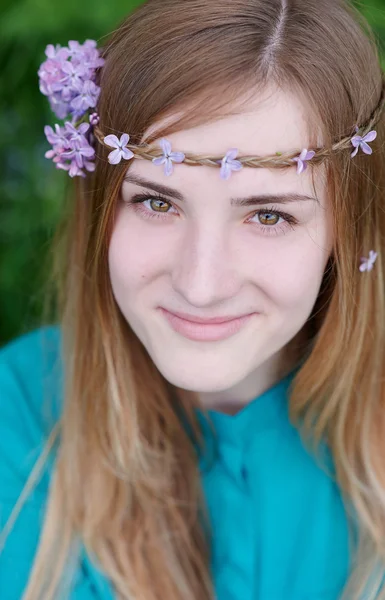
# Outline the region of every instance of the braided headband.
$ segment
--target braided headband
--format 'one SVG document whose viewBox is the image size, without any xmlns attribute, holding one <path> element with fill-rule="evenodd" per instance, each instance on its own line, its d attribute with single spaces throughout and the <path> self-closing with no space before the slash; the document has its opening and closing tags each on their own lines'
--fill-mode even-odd
<svg viewBox="0 0 385 600">
<path fill-rule="evenodd" d="M 355 157 L 360 149 L 367 155 L 372 154 L 372 149 L 368 144 L 376 139 L 378 133 L 372 128 L 379 120 L 385 105 L 385 78 L 384 76 L 380 101 L 367 122 L 359 127 L 355 125 L 351 135 L 336 142 L 328 149 L 318 148 L 314 150 L 303 149 L 299 152 L 289 153 L 278 152 L 271 156 L 238 156 L 238 148 L 230 148 L 224 156 L 209 156 L 188 154 L 178 151 L 172 151 L 171 143 L 163 137 L 159 142 L 160 149 L 146 144 L 135 145 L 129 144 L 130 135 L 124 132 L 119 138 L 113 134 L 105 135 L 99 127 L 99 116 L 95 111 L 100 93 L 100 88 L 95 82 L 97 69 L 103 66 L 105 61 L 100 56 L 94 40 L 86 40 L 82 45 L 76 41 L 69 41 L 68 47 L 48 45 L 45 50 L 46 58 L 38 70 L 40 91 L 47 96 L 52 110 L 59 119 L 72 118 L 61 126 L 56 123 L 54 131 L 49 125 L 44 128 L 46 137 L 52 148 L 45 153 L 45 157 L 53 160 L 57 168 L 67 171 L 70 177 L 80 176 L 85 177 L 85 171 L 93 172 L 95 168 L 95 141 L 112 150 L 108 156 L 109 163 L 113 165 L 119 164 L 122 159 L 129 160 L 136 158 L 150 160 L 156 165 L 164 165 L 164 174 L 170 176 L 173 172 L 173 163 L 181 163 L 194 166 L 198 165 L 220 168 L 220 177 L 225 180 L 229 179 L 233 171 L 240 171 L 243 167 L 260 168 L 282 168 L 297 165 L 297 175 L 306 170 L 308 161 L 312 160 L 312 164 L 319 164 L 332 153 L 345 151 L 354 147 L 351 157 Z M 371 271 L 378 254 L 371 249 L 368 258 L 362 257 L 361 271 Z"/>
</svg>

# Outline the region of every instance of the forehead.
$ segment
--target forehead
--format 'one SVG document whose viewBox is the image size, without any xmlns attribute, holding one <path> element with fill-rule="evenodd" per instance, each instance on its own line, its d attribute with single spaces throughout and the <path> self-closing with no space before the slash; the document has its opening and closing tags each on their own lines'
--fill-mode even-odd
<svg viewBox="0 0 385 600">
<path fill-rule="evenodd" d="M 310 133 L 314 138 L 316 123 L 311 114 L 311 109 L 305 99 L 292 91 L 279 88 L 270 84 L 262 90 L 247 96 L 248 101 L 240 107 L 235 104 L 228 109 L 238 114 L 232 114 L 215 121 L 208 122 L 194 128 L 177 132 L 170 136 L 176 144 L 188 144 L 191 152 L 201 152 L 213 154 L 221 154 L 224 148 L 229 146 L 242 148 L 242 154 L 261 155 L 274 154 L 278 151 L 283 152 L 309 146 L 311 141 L 315 144 L 315 139 L 310 140 Z M 144 134 L 143 141 L 173 119 L 172 115 L 152 125 Z"/>
<path fill-rule="evenodd" d="M 312 125 L 309 107 L 300 97 L 292 92 L 273 87 L 266 87 L 263 92 L 258 93 L 246 104 L 237 110 L 238 114 L 233 114 L 189 129 L 178 131 L 166 137 L 170 142 L 174 151 L 211 156 L 223 156 L 231 148 L 239 148 L 238 156 L 243 155 L 260 156 L 273 155 L 277 152 L 290 152 L 313 148 L 311 142 L 321 145 L 320 136 Z M 202 166 L 193 168 L 188 165 L 174 164 L 174 173 L 168 177 L 164 175 L 163 168 L 154 165 L 149 161 L 134 161 L 129 172 L 136 173 L 173 187 L 188 187 L 200 192 L 209 185 L 231 193 L 254 191 L 257 185 L 259 192 L 300 191 L 304 193 L 311 193 L 313 189 L 310 167 L 299 176 L 294 165 L 292 169 L 243 168 L 241 172 L 233 172 L 229 180 L 223 181 L 219 176 L 219 169 Z M 155 133 L 169 121 L 172 122 L 172 116 L 153 125 L 145 132 L 142 142 Z M 324 186 L 323 169 L 318 166 L 315 179 L 321 202 Z M 156 145 L 159 139 L 152 143 Z"/>
</svg>

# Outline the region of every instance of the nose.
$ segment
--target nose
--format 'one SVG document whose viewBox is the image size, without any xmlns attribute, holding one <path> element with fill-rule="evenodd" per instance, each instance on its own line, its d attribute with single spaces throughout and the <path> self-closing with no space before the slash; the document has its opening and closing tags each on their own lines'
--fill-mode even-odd
<svg viewBox="0 0 385 600">
<path fill-rule="evenodd" d="M 173 262 L 171 275 L 173 288 L 185 299 L 186 305 L 200 308 L 224 304 L 226 300 L 236 296 L 242 284 L 242 276 L 236 250 L 232 248 L 231 237 L 227 231 L 219 231 L 207 226 L 203 226 L 198 229 L 190 230 L 182 241 Z"/>
</svg>

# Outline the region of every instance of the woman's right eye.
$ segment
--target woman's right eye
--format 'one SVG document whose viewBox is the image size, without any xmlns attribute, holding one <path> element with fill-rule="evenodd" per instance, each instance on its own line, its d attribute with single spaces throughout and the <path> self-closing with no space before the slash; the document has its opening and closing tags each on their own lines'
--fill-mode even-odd
<svg viewBox="0 0 385 600">
<path fill-rule="evenodd" d="M 135 211 L 141 214 L 145 218 L 151 219 L 152 218 L 164 219 L 170 211 L 168 210 L 163 210 L 161 209 L 174 206 L 165 198 L 161 196 L 155 195 L 151 195 L 143 193 L 135 195 L 130 199 L 125 201 L 125 204 L 131 205 Z M 152 210 L 151 205 L 152 202 L 156 202 L 160 204 L 157 208 L 159 209 L 159 213 L 157 210 Z M 147 200 L 150 204 L 150 208 L 144 207 L 144 204 Z M 166 207 L 162 207 L 161 205 L 166 205 Z"/>
</svg>

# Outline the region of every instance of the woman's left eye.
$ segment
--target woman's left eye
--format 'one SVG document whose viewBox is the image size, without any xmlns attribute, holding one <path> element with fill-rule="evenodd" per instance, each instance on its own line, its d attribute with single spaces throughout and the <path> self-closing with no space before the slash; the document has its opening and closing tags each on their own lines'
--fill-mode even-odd
<svg viewBox="0 0 385 600">
<path fill-rule="evenodd" d="M 256 211 L 248 218 L 247 223 L 254 224 L 265 234 L 270 235 L 275 235 L 286 232 L 288 228 L 294 229 L 294 226 L 298 224 L 297 219 L 291 215 L 283 212 L 274 207 L 269 210 L 261 208 Z M 157 209 L 166 209 L 173 206 L 171 202 L 161 196 L 143 193 L 135 195 L 130 199 L 125 201 L 125 204 L 132 205 L 133 209 L 146 219 L 160 219 L 165 220 L 170 212 L 169 210 L 153 210 L 154 202 L 160 203 L 167 206 L 158 206 Z M 145 208 L 144 203 L 149 202 L 151 208 Z M 252 221 L 256 216 L 261 222 L 256 222 Z"/>
</svg>

